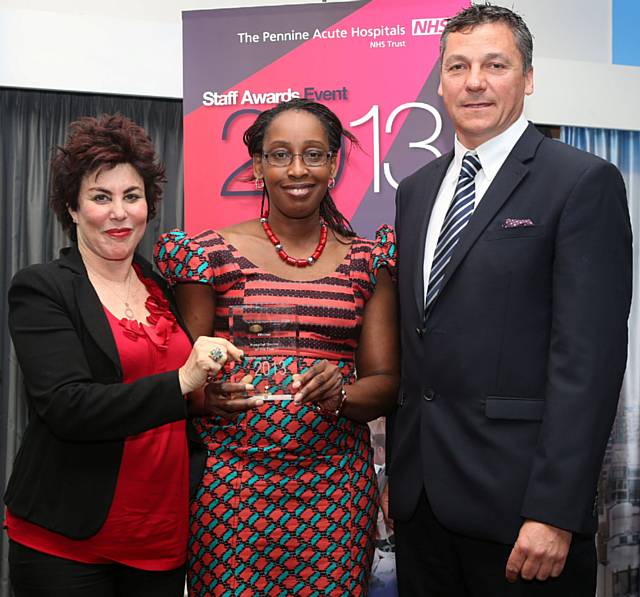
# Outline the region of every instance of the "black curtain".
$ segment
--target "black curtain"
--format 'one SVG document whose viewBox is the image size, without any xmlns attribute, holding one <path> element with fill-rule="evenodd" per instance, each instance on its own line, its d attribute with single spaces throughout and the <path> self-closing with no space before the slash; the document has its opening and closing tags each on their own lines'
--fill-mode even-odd
<svg viewBox="0 0 640 597">
<path fill-rule="evenodd" d="M 155 241 L 161 232 L 182 225 L 183 209 L 182 100 L 172 100 L 40 91 L 0 88 L 0 236 L 2 267 L 0 271 L 0 385 L 2 393 L 0 408 L 0 488 L 4 490 L 26 421 L 26 411 L 19 371 L 11 346 L 7 325 L 7 291 L 12 276 L 20 269 L 30 264 L 51 260 L 69 243 L 48 206 L 49 164 L 52 148 L 65 142 L 67 125 L 82 116 L 98 116 L 104 113 L 122 113 L 146 129 L 166 167 L 168 180 L 157 216 L 149 225 L 139 251 L 149 259 Z M 7 539 L 3 532 L 0 548 L 0 597 L 10 597 L 7 563 Z"/>
</svg>

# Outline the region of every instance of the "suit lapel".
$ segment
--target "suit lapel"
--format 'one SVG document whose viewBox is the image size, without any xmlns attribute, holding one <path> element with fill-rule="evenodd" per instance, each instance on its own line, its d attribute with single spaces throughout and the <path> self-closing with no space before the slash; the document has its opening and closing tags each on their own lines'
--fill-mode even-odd
<svg viewBox="0 0 640 597">
<path fill-rule="evenodd" d="M 433 162 L 428 175 L 421 180 L 418 188 L 414 191 L 417 197 L 415 213 L 420 213 L 421 217 L 416 217 L 417 232 L 413 236 L 416 240 L 417 245 L 413 253 L 415 261 L 412 262 L 411 267 L 414 277 L 413 283 L 414 297 L 419 314 L 422 318 L 424 314 L 425 295 L 424 282 L 424 258 L 426 237 L 432 210 L 441 185 L 454 154 L 450 152 Z"/>
<path fill-rule="evenodd" d="M 543 137 L 532 124 L 530 124 L 512 150 L 484 195 L 454 250 L 452 257 L 446 268 L 441 289 L 435 302 L 437 302 L 447 284 L 473 245 L 527 174 L 529 170 L 527 163 L 534 157 L 537 148 Z"/>
<path fill-rule="evenodd" d="M 73 287 L 80 315 L 87 330 L 95 342 L 114 364 L 120 374 L 122 373 L 120 361 L 115 341 L 107 318 L 98 296 L 89 279 L 83 261 L 76 246 L 63 250 L 60 260 L 61 266 L 70 268 L 76 275 L 73 280 Z"/>
</svg>

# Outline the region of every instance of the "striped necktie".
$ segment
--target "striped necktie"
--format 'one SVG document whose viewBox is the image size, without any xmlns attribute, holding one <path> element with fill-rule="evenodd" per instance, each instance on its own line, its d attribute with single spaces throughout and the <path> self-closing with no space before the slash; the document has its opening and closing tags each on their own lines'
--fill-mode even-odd
<svg viewBox="0 0 640 597">
<path fill-rule="evenodd" d="M 482 166 L 476 154 L 467 152 L 462 160 L 462 164 L 454 195 L 445 217 L 438 239 L 430 273 L 425 305 L 425 320 L 428 315 L 429 311 L 440 291 L 444 277 L 446 267 L 461 236 L 464 229 L 472 217 L 475 205 L 475 178 Z"/>
</svg>

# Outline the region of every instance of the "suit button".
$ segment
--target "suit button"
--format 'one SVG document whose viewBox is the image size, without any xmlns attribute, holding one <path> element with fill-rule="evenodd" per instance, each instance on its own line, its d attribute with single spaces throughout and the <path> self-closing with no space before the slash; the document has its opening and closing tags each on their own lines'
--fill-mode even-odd
<svg viewBox="0 0 640 597">
<path fill-rule="evenodd" d="M 423 334 L 424 333 L 422 328 L 418 327 L 415 330 L 418 336 L 418 337 L 422 338 Z"/>
<path fill-rule="evenodd" d="M 434 390 L 432 389 L 428 389 L 423 396 L 424 400 L 427 401 L 433 401 L 435 398 L 436 394 Z"/>
</svg>

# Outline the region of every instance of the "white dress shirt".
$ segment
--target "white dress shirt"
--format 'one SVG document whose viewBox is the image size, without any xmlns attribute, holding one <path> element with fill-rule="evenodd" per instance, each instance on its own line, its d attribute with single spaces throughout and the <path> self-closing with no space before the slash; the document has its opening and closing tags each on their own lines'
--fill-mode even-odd
<svg viewBox="0 0 640 597">
<path fill-rule="evenodd" d="M 463 156 L 470 151 L 460 143 L 456 134 L 454 148 L 454 157 L 449 166 L 441 185 L 433 207 L 427 230 L 423 267 L 424 291 L 425 301 L 428 287 L 429 278 L 438 238 L 448 209 L 453 199 L 462 164 Z M 475 150 L 482 166 L 475 179 L 475 211 L 483 196 L 511 151 L 528 126 L 528 120 L 522 115 L 508 129 L 479 146 Z"/>
</svg>

